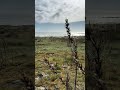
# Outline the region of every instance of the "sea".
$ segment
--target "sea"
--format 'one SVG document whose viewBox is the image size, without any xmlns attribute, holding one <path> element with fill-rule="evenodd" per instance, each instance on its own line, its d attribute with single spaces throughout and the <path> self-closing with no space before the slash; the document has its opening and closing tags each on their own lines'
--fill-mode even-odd
<svg viewBox="0 0 120 90">
<path fill-rule="evenodd" d="M 35 32 L 35 37 L 62 37 L 67 36 L 67 33 L 63 32 Z M 85 36 L 85 32 L 71 32 L 71 36 Z"/>
</svg>

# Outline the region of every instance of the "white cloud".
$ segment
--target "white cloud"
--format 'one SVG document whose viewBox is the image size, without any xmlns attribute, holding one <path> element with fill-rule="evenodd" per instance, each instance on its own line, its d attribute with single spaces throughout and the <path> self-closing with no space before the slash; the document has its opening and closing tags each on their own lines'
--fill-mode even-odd
<svg viewBox="0 0 120 90">
<path fill-rule="evenodd" d="M 80 21 L 84 21 L 85 17 L 85 0 L 35 0 L 35 21 L 39 23 L 48 23 L 46 22 L 55 23 L 64 23 L 64 21 L 67 17 L 68 18 L 70 22 Z"/>
</svg>

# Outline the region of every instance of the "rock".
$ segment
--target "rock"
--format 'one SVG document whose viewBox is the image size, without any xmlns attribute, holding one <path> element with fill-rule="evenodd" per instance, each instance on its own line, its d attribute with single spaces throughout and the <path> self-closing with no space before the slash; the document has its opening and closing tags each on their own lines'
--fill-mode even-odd
<svg viewBox="0 0 120 90">
<path fill-rule="evenodd" d="M 37 76 L 40 78 L 44 77 L 43 76 L 43 74 L 38 74 Z"/>
<path fill-rule="evenodd" d="M 35 90 L 48 90 L 44 87 L 40 86 L 41 87 L 35 87 Z"/>
<path fill-rule="evenodd" d="M 49 75 L 44 73 L 43 71 L 42 73 L 43 77 L 48 77 Z"/>
<path fill-rule="evenodd" d="M 62 68 L 66 69 L 68 66 L 66 65 L 62 65 Z"/>
<path fill-rule="evenodd" d="M 43 71 L 40 75 L 39 73 L 35 79 L 36 82 L 40 81 L 43 77 L 48 77 L 49 75 L 44 73 Z"/>
</svg>

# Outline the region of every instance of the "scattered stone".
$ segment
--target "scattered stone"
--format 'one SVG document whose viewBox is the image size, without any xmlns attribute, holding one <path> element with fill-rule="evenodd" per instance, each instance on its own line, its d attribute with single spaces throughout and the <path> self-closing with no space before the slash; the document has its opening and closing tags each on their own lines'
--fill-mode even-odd
<svg viewBox="0 0 120 90">
<path fill-rule="evenodd" d="M 49 90 L 45 88 L 47 87 L 45 87 L 39 86 L 41 87 L 35 87 L 35 90 Z"/>
</svg>

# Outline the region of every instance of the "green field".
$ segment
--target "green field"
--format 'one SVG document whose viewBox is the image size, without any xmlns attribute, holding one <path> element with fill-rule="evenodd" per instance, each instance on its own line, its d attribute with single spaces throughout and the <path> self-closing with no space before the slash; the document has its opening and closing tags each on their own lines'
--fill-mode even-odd
<svg viewBox="0 0 120 90">
<path fill-rule="evenodd" d="M 20 79 L 24 79 L 23 78 L 22 74 L 25 74 L 25 78 L 26 77 L 32 80 L 34 85 L 34 39 L 33 26 L 0 26 L 0 90 L 26 90 L 26 88 L 25 83 Z"/>
<path fill-rule="evenodd" d="M 120 50 L 120 29 L 119 31 L 120 24 L 96 24 L 92 25 L 91 23 L 90 28 L 88 24 L 88 27 L 86 29 L 86 38 L 87 36 L 85 47 L 86 45 L 86 56 L 89 56 L 85 59 L 86 65 L 85 64 L 86 69 L 86 73 L 85 77 L 86 83 L 86 89 L 89 90 L 120 90 L 120 71 L 119 73 L 120 67 L 120 54 L 119 56 Z M 90 33 L 87 32 L 90 31 Z M 114 27 L 115 26 L 117 27 Z M 92 37 L 89 37 L 90 36 Z"/>
<path fill-rule="evenodd" d="M 60 38 L 56 37 L 36 37 L 35 44 L 35 76 L 37 79 L 38 75 L 42 75 L 44 76 L 39 79 L 41 80 L 36 80 L 35 82 L 36 87 L 45 87 L 49 90 L 66 90 L 65 83 L 66 79 L 66 75 L 68 72 L 69 76 L 69 88 L 73 90 L 74 86 L 75 68 L 75 66 L 72 60 L 71 51 L 70 47 L 68 47 L 67 42 L 68 44 L 68 39 L 64 37 Z M 85 67 L 85 43 L 84 37 L 77 37 L 78 53 L 79 63 L 82 63 L 83 67 Z M 83 90 L 85 89 L 85 80 L 84 75 L 80 72 L 82 71 L 78 70 L 77 83 L 77 88 Z M 45 63 L 44 59 L 47 59 L 51 65 L 53 65 L 55 68 L 56 73 L 52 72 L 48 65 Z M 62 78 L 63 82 L 59 79 L 60 78 Z M 58 89 L 55 89 L 56 88 Z"/>
</svg>

